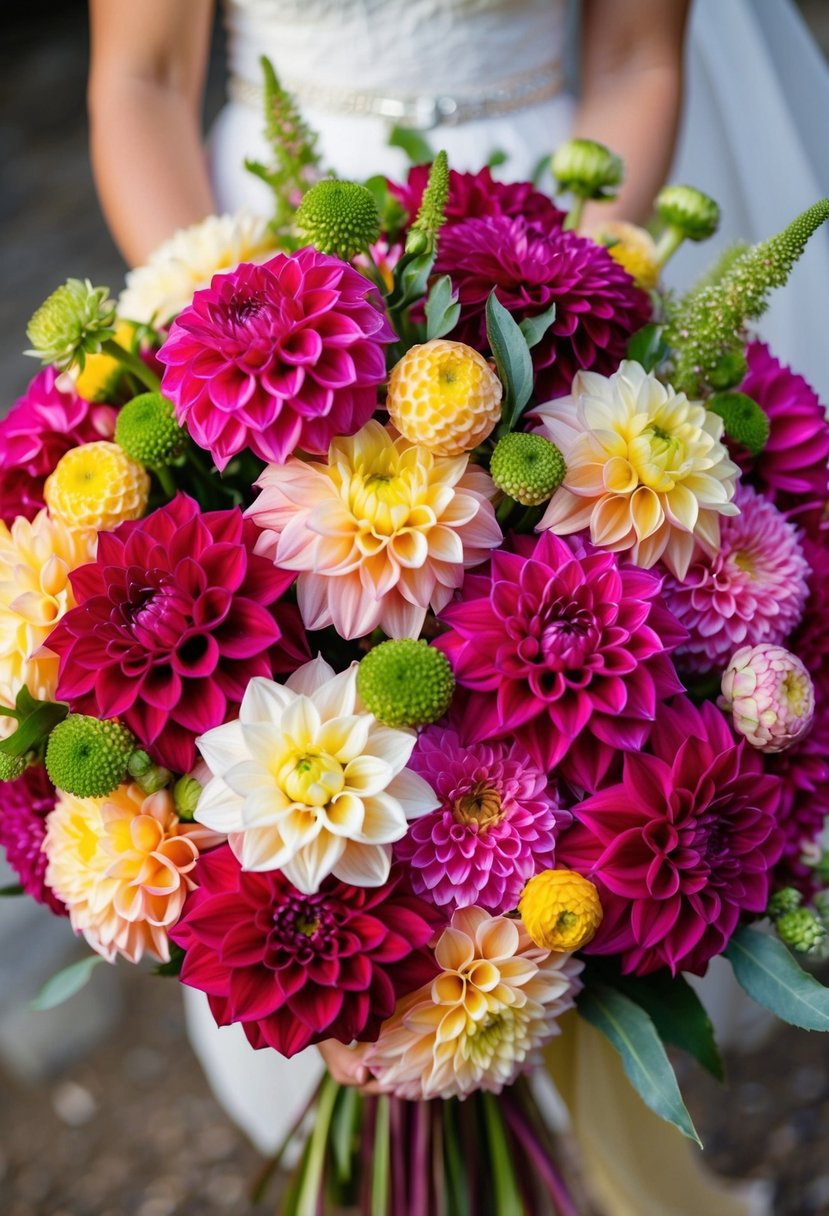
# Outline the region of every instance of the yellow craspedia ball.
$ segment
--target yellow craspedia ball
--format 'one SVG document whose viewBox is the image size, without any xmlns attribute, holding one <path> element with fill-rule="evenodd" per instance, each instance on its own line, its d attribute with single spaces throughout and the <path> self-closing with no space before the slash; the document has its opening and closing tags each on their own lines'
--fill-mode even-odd
<svg viewBox="0 0 829 1216">
<path fill-rule="evenodd" d="M 622 221 L 610 221 L 602 225 L 597 236 L 598 242 L 607 246 L 610 254 L 631 276 L 639 287 L 649 291 L 657 286 L 660 272 L 655 242 L 647 231 L 633 224 Z"/>
<path fill-rule="evenodd" d="M 557 952 L 571 952 L 579 949 L 592 940 L 602 920 L 603 911 L 595 885 L 579 873 L 566 869 L 549 869 L 528 880 L 521 897 L 518 909 L 528 933 L 537 946 Z"/>
<path fill-rule="evenodd" d="M 89 402 L 106 402 L 111 400 L 123 370 L 121 363 L 114 357 L 103 352 L 87 356 L 83 370 L 77 375 L 75 386 L 79 395 Z M 136 327 L 131 322 L 117 321 L 113 340 L 130 351 Z"/>
<path fill-rule="evenodd" d="M 45 484 L 44 497 L 51 515 L 72 528 L 94 529 L 98 531 L 110 531 L 122 522 L 140 517 L 146 508 L 151 480 L 144 468 L 129 458 L 117 444 L 106 441 L 96 441 L 71 449 L 63 456 Z"/>
<path fill-rule="evenodd" d="M 490 435 L 501 416 L 502 383 L 486 361 L 476 350 L 462 343 L 445 339 L 434 339 L 410 349 L 392 370 L 388 388 L 387 407 L 393 424 L 406 439 L 429 448 L 437 455 L 455 456 L 472 450 Z"/>
</svg>

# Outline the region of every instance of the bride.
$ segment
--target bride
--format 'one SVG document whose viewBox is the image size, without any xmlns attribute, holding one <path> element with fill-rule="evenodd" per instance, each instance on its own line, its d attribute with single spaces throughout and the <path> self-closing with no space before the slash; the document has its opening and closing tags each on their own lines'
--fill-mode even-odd
<svg viewBox="0 0 829 1216">
<path fill-rule="evenodd" d="M 503 174 L 516 180 L 529 176 L 539 159 L 572 133 L 598 138 L 624 158 L 628 178 L 615 203 L 602 205 L 601 215 L 643 222 L 668 171 L 716 196 L 725 219 L 719 240 L 765 238 L 824 192 L 812 166 L 829 167 L 829 135 L 818 129 L 813 115 L 827 112 L 829 89 L 822 63 L 788 0 L 695 0 L 654 0 L 583 0 L 579 12 L 565 0 L 228 0 L 225 10 L 230 68 L 229 97 L 203 153 L 200 110 L 213 14 L 213 0 L 91 0 L 92 54 L 89 94 L 93 167 L 106 219 L 128 263 L 139 264 L 170 234 L 212 212 L 248 207 L 267 214 L 271 201 L 266 187 L 243 169 L 243 158 L 264 159 L 258 59 L 265 52 L 319 137 L 323 164 L 345 177 L 406 173 L 403 153 L 387 144 L 392 124 L 419 130 L 459 169 L 478 169 L 496 148 L 509 155 Z M 600 1151 L 580 1137 L 604 1207 L 613 1216 L 690 1216 L 709 1211 L 724 1216 L 767 1211 L 762 1195 L 728 1192 L 702 1176 L 677 1139 L 640 1105 L 602 1045 L 586 1031 L 572 1045 L 568 1099 L 579 1130 L 603 1128 Z M 272 1052 L 253 1053 L 237 1026 L 217 1031 L 199 993 L 185 990 L 193 1042 L 222 1104 L 264 1152 L 273 1149 L 307 1099 L 322 1066 L 314 1049 L 287 1063 Z M 829 400 L 829 374 L 821 358 L 829 298 L 825 244 L 799 267 L 789 298 L 768 320 L 775 352 L 811 377 Z M 366 1081 L 341 1045 L 328 1045 L 321 1052 L 337 1079 L 359 1084 Z M 683 46 L 687 43 L 690 102 L 677 144 L 683 88 Z M 677 261 L 677 282 L 700 267 L 693 250 L 687 266 Z"/>
</svg>

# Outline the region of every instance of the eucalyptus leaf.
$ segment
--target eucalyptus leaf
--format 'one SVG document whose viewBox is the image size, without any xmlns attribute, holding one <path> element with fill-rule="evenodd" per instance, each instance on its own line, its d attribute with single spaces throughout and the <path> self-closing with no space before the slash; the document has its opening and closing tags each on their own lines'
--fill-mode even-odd
<svg viewBox="0 0 829 1216">
<path fill-rule="evenodd" d="M 0 888 L 0 897 L 11 897 L 23 895 L 24 891 L 22 886 L 18 884 L 13 884 Z"/>
<path fill-rule="evenodd" d="M 457 293 L 453 288 L 451 278 L 446 274 L 436 279 L 432 285 L 425 307 L 427 326 L 427 340 L 443 337 L 455 328 L 460 314 L 460 306 Z"/>
<path fill-rule="evenodd" d="M 673 977 L 665 970 L 642 977 L 625 976 L 614 979 L 614 985 L 624 994 L 645 1010 L 652 1020 L 661 1039 L 690 1054 L 720 1082 L 724 1079 L 723 1063 L 716 1043 L 713 1025 L 696 992 L 682 976 Z"/>
<path fill-rule="evenodd" d="M 49 1010 L 62 1004 L 82 989 L 89 980 L 95 967 L 105 961 L 99 954 L 93 954 L 84 957 L 53 975 L 48 979 L 31 1003 L 31 1008 L 38 1011 Z"/>
<path fill-rule="evenodd" d="M 387 141 L 389 146 L 400 148 L 405 154 L 413 165 L 431 163 L 434 159 L 434 152 L 422 133 L 416 129 L 396 126 L 392 129 Z"/>
<path fill-rule="evenodd" d="M 633 335 L 629 342 L 627 352 L 627 358 L 641 364 L 647 372 L 653 371 L 668 355 L 670 348 L 663 338 L 663 326 L 656 324 L 648 324 Z"/>
<path fill-rule="evenodd" d="M 392 313 L 398 313 L 424 296 L 435 259 L 434 252 L 415 255 L 404 255 L 396 265 L 394 271 L 395 287 L 389 299 L 389 308 Z"/>
<path fill-rule="evenodd" d="M 508 430 L 514 424 L 530 397 L 533 385 L 533 374 L 532 363 L 527 342 L 519 326 L 509 312 L 498 300 L 493 290 L 489 296 L 486 307 L 487 339 L 505 390 L 505 405 L 503 417 L 509 423 Z"/>
<path fill-rule="evenodd" d="M 531 349 L 537 345 L 546 334 L 556 317 L 556 305 L 554 301 L 545 311 L 533 317 L 524 318 L 519 327 L 525 339 L 528 348 Z"/>
<path fill-rule="evenodd" d="M 743 925 L 733 936 L 725 952 L 731 964 L 738 982 L 757 1003 L 773 1012 L 783 1021 L 808 1030 L 829 1031 L 829 990 L 801 967 L 787 947 L 777 938 Z"/>
<path fill-rule="evenodd" d="M 646 1105 L 658 1115 L 675 1126 L 686 1136 L 702 1145 L 681 1096 L 674 1071 L 652 1020 L 642 1008 L 621 992 L 592 975 L 588 979 L 578 1002 L 579 1013 L 606 1037 L 619 1053 L 626 1074 Z"/>
</svg>

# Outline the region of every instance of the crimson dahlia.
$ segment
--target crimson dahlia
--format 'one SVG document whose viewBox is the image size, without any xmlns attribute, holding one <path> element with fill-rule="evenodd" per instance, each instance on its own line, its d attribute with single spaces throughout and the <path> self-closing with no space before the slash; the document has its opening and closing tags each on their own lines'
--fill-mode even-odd
<svg viewBox="0 0 829 1216">
<path fill-rule="evenodd" d="M 245 872 L 227 845 L 199 857 L 194 875 L 199 887 L 189 898 L 182 918 L 170 935 L 186 952 L 180 981 L 207 994 L 213 1016 L 220 1026 L 239 1022 L 253 1048 L 271 1047 L 288 1057 L 323 1039 L 373 1041 L 400 997 L 429 982 L 438 971 L 433 955 L 425 947 L 441 923 L 434 909 L 410 893 L 402 869 L 395 866 L 383 887 L 359 888 L 328 877 L 315 895 L 303 895 L 279 871 Z"/>
<path fill-rule="evenodd" d="M 490 168 L 486 167 L 477 173 L 449 171 L 449 193 L 441 239 L 450 227 L 466 219 L 494 216 L 520 217 L 538 230 L 548 232 L 561 229 L 566 213 L 557 207 L 548 195 L 536 189 L 531 182 L 504 183 L 493 179 Z M 406 211 L 410 220 L 414 219 L 420 206 L 430 170 L 430 165 L 418 165 L 411 168 L 404 184 L 389 183 L 391 191 Z"/>
<path fill-rule="evenodd" d="M 233 717 L 251 677 L 293 671 L 308 658 L 307 643 L 296 607 L 276 603 L 296 577 L 254 553 L 258 530 L 235 509 L 202 513 L 196 501 L 180 493 L 168 504 L 142 519 L 121 524 L 114 532 L 99 535 L 96 561 L 76 569 L 70 576 L 77 605 L 64 616 L 49 637 L 49 646 L 59 657 L 58 696 L 70 703 L 72 710 L 103 718 L 120 717 L 158 762 L 178 772 L 185 772 L 195 763 L 195 737 Z"/>
<path fill-rule="evenodd" d="M 46 883 L 45 876 L 48 860 L 42 848 L 46 832 L 46 818 L 55 807 L 56 793 L 42 765 L 34 765 L 27 768 L 21 776 L 12 781 L 0 782 L 0 848 L 4 849 L 8 863 L 17 875 L 24 892 L 37 901 L 46 905 L 57 915 L 67 915 L 67 909 Z"/>
</svg>

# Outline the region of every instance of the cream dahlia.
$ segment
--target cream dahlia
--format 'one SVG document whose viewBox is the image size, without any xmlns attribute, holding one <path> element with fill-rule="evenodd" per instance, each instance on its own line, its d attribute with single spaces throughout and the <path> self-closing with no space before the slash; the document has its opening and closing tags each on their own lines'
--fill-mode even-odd
<svg viewBox="0 0 829 1216">
<path fill-rule="evenodd" d="M 361 637 L 379 626 L 392 638 L 418 637 L 428 609 L 441 610 L 462 582 L 466 568 L 480 564 L 503 539 L 489 500 L 495 488 L 488 474 L 469 464 L 468 456 L 437 457 L 426 448 L 394 436 L 374 420 L 353 436 L 333 441 L 326 464 L 291 459 L 284 465 L 269 465 L 258 482 L 262 492 L 248 512 L 264 532 L 256 551 L 268 554 L 281 569 L 298 571 L 298 604 L 307 630 L 333 625 L 343 638 Z"/>
<path fill-rule="evenodd" d="M 405 767 L 415 743 L 415 734 L 381 726 L 362 706 L 356 689 L 357 663 L 338 675 L 320 657 L 292 674 L 284 686 L 259 676 L 251 681 L 240 706 L 239 719 L 207 732 L 196 741 L 213 776 L 199 800 L 195 818 L 216 831 L 229 834 L 229 844 L 245 870 L 264 871 L 279 869 L 303 894 L 315 894 L 328 874 L 356 886 L 381 886 L 388 878 L 393 843 L 406 834 L 407 820 L 435 809 L 439 803 L 428 783 Z"/>
<path fill-rule="evenodd" d="M 539 526 L 563 536 L 589 527 L 593 544 L 614 551 L 628 551 L 639 566 L 652 567 L 660 558 L 676 577 L 683 580 L 697 544 L 713 555 L 720 543 L 720 517 L 739 513 L 733 501 L 739 471 L 722 442 L 723 420 L 662 383 L 636 363 L 627 360 L 610 377 L 582 371 L 574 380 L 572 397 L 548 402 L 534 412 L 544 431 L 561 450 L 568 469 L 563 483 L 553 496 Z"/>
<path fill-rule="evenodd" d="M 382 1029 L 377 1043 L 368 1049 L 364 1059 L 373 1074 L 398 1097 L 414 1100 L 463 1096 L 480 1089 L 497 1092 L 536 1062 L 538 1049 L 559 1033 L 557 1019 L 570 1007 L 582 986 L 578 976 L 584 965 L 569 954 L 551 953 L 535 946 L 521 922 L 489 914 L 476 906 L 457 910 L 436 945 L 435 956 L 442 973 L 403 1002 Z"/>
</svg>

